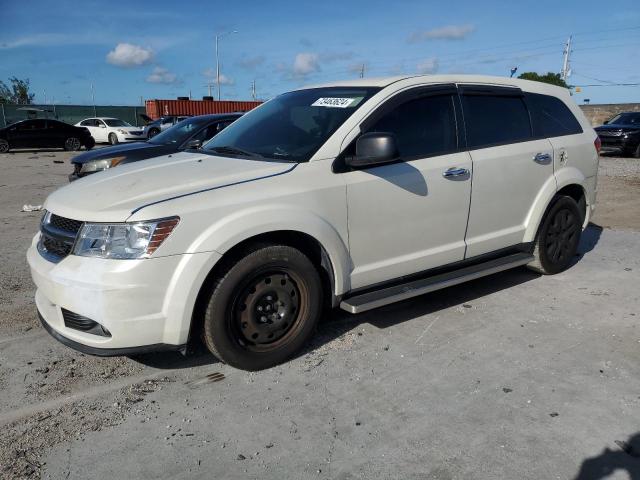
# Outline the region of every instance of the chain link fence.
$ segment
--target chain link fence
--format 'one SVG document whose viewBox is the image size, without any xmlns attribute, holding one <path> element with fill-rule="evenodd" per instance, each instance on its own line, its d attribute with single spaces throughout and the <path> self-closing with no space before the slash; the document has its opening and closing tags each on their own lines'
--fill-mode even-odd
<svg viewBox="0 0 640 480">
<path fill-rule="evenodd" d="M 86 118 L 93 117 L 111 117 L 123 120 L 134 126 L 141 126 L 145 124 L 140 115 L 146 113 L 145 107 L 139 106 L 93 106 L 71 105 L 10 105 L 0 104 L 0 128 L 21 120 L 32 118 L 53 118 L 70 124 L 74 124 Z"/>
</svg>

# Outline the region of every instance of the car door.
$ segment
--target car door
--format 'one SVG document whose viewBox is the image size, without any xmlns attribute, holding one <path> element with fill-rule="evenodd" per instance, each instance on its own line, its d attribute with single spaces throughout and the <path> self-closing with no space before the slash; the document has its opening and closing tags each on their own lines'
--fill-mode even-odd
<svg viewBox="0 0 640 480">
<path fill-rule="evenodd" d="M 471 158 L 459 142 L 457 127 L 460 123 L 460 111 L 455 86 L 438 88 L 422 88 L 403 93 L 389 100 L 361 125 L 361 132 L 381 131 L 395 133 L 401 158 L 396 163 L 344 172 L 347 193 L 349 245 L 353 266 L 351 277 L 351 288 L 356 289 L 462 260 L 465 252 L 464 238 L 468 215 L 471 190 Z"/>
<path fill-rule="evenodd" d="M 467 143 L 473 163 L 473 187 L 466 239 L 468 258 L 522 244 L 530 211 L 536 199 L 547 182 L 555 182 L 553 174 L 553 148 L 547 139 L 537 139 L 533 137 L 530 119 L 522 91 L 516 88 L 487 86 L 461 85 L 460 90 L 465 122 Z"/>
<path fill-rule="evenodd" d="M 108 142 L 109 127 L 107 125 L 102 119 L 95 119 L 95 126 L 96 136 L 93 138 L 98 142 L 104 143 Z"/>
<path fill-rule="evenodd" d="M 45 136 L 46 132 L 46 121 L 43 119 L 32 119 L 19 123 L 17 126 L 16 136 L 18 140 L 14 145 L 19 146 L 26 148 L 38 148 L 46 146 Z"/>
</svg>

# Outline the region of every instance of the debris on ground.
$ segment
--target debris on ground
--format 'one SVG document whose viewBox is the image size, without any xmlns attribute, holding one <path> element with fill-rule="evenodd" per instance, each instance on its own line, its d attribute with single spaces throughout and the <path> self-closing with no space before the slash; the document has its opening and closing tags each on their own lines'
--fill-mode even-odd
<svg viewBox="0 0 640 480">
<path fill-rule="evenodd" d="M 24 204 L 22 208 L 22 212 L 31 212 L 38 211 L 42 210 L 42 205 L 38 205 Z"/>
</svg>

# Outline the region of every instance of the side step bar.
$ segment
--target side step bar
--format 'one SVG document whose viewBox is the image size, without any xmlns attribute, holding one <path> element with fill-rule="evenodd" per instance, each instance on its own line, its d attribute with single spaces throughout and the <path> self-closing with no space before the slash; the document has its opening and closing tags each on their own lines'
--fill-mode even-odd
<svg viewBox="0 0 640 480">
<path fill-rule="evenodd" d="M 533 255 L 526 253 L 517 253 L 503 257 L 434 276 L 416 280 L 410 282 L 356 295 L 341 301 L 340 308 L 354 314 L 363 312 L 437 290 L 442 289 L 529 263 L 534 259 Z"/>
</svg>

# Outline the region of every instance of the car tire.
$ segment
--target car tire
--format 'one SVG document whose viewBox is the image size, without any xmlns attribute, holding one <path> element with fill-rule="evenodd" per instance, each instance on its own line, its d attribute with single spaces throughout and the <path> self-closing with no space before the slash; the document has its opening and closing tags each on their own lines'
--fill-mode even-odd
<svg viewBox="0 0 640 480">
<path fill-rule="evenodd" d="M 70 137 L 65 140 L 63 148 L 67 151 L 76 151 L 80 150 L 82 144 L 81 144 L 80 140 L 76 137 Z"/>
<path fill-rule="evenodd" d="M 108 137 L 109 143 L 112 145 L 117 145 L 119 142 L 117 135 L 114 133 L 110 133 Z"/>
<path fill-rule="evenodd" d="M 5 153 L 9 152 L 10 148 L 10 146 L 7 140 L 3 139 L 0 139 L 0 153 Z"/>
<path fill-rule="evenodd" d="M 152 138 L 157 135 L 157 134 L 161 132 L 158 130 L 159 129 L 153 128 L 149 130 L 147 138 Z"/>
<path fill-rule="evenodd" d="M 573 198 L 566 196 L 557 196 L 548 209 L 539 228 L 534 244 L 533 254 L 535 259 L 527 267 L 541 274 L 555 274 L 566 270 L 571 264 L 577 252 L 582 230 L 582 226 L 584 219 L 584 214 L 580 209 L 578 204 Z"/>
<path fill-rule="evenodd" d="M 228 262 L 211 287 L 204 316 L 203 339 L 206 346 L 219 360 L 236 368 L 253 371 L 268 368 L 281 363 L 293 356 L 313 335 L 322 310 L 322 284 L 317 270 L 307 256 L 297 249 L 283 245 L 260 245 L 248 250 L 233 262 Z"/>
</svg>

